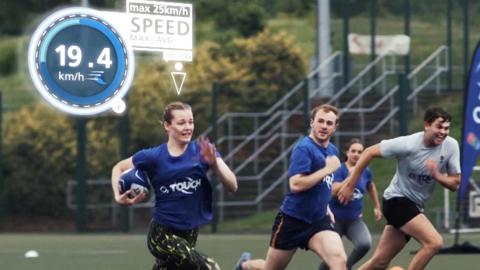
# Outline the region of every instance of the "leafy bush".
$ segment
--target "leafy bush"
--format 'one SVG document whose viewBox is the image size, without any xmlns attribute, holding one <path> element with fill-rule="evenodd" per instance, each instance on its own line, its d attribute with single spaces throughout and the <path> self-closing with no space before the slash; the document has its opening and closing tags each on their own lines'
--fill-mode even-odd
<svg viewBox="0 0 480 270">
<path fill-rule="evenodd" d="M 285 32 L 281 32 L 273 34 L 269 31 L 265 31 L 250 39 L 241 39 L 235 40 L 235 44 L 238 49 L 237 54 L 232 57 L 232 61 L 239 67 L 243 67 L 248 73 L 248 77 L 253 78 L 248 81 L 248 89 L 242 89 L 242 95 L 244 99 L 249 101 L 248 107 L 258 109 L 272 104 L 282 96 L 304 77 L 306 72 L 304 56 L 292 36 Z"/>
<path fill-rule="evenodd" d="M 252 36 L 262 31 L 266 24 L 266 14 L 263 8 L 259 5 L 252 3 L 248 3 L 246 4 L 242 2 L 232 6 L 231 8 L 232 27 L 238 31 L 243 37 L 247 37 Z"/>
<path fill-rule="evenodd" d="M 75 163 L 75 135 L 72 128 L 72 122 L 64 115 L 58 113 L 38 102 L 36 105 L 24 107 L 17 111 L 6 116 L 4 128 L 4 163 L 6 188 L 5 193 L 9 204 L 7 209 L 13 213 L 27 215 L 38 215 L 57 216 L 65 213 L 65 191 L 66 181 L 73 178 Z"/>
<path fill-rule="evenodd" d="M 9 75 L 13 73 L 17 70 L 17 54 L 18 40 L 16 39 L 6 39 L 0 41 L 0 75 Z"/>
<path fill-rule="evenodd" d="M 165 137 L 161 123 L 163 115 L 163 109 L 165 104 L 176 99 L 176 93 L 172 84 L 172 80 L 166 65 L 162 62 L 157 61 L 138 66 L 134 83 L 128 97 L 129 123 L 130 154 L 143 148 L 156 145 L 164 141 Z"/>
<path fill-rule="evenodd" d="M 62 216 L 67 214 L 65 190 L 67 181 L 75 179 L 77 152 L 77 145 L 75 123 L 74 119 L 38 102 L 30 106 L 25 106 L 14 112 L 7 114 L 5 121 L 4 142 L 4 162 L 7 201 L 11 202 L 8 208 L 12 214 L 46 216 Z M 96 119 L 88 120 L 86 128 L 87 132 L 86 152 L 87 156 L 86 175 L 87 179 L 95 179 L 99 177 L 108 177 L 112 166 L 118 159 L 118 135 L 115 127 L 116 121 L 112 121 L 112 117 L 100 117 Z"/>
<path fill-rule="evenodd" d="M 252 36 L 263 30 L 266 24 L 266 13 L 263 7 L 256 1 L 251 1 L 247 2 L 238 0 L 231 2 L 222 2 L 210 7 L 213 10 L 217 10 L 217 12 L 212 12 L 214 21 L 217 29 L 230 31 L 234 31 L 244 37 Z"/>
<path fill-rule="evenodd" d="M 189 69 L 190 78 L 187 84 L 187 88 L 194 88 L 204 93 L 200 98 L 204 104 L 208 104 L 208 98 L 213 80 L 218 82 L 220 91 L 219 111 L 261 111 L 266 109 L 274 103 L 281 96 L 304 77 L 306 71 L 304 56 L 292 37 L 284 32 L 273 34 L 267 30 L 253 37 L 236 39 L 230 44 L 223 46 L 213 43 L 205 43 L 197 50 L 193 64 Z"/>
</svg>

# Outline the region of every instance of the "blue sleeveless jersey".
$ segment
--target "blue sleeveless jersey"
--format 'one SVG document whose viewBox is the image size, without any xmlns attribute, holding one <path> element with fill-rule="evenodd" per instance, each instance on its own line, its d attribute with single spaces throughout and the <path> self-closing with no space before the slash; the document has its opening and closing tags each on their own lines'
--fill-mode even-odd
<svg viewBox="0 0 480 270">
<path fill-rule="evenodd" d="M 362 217 L 363 200 L 365 192 L 368 190 L 368 186 L 372 180 L 372 175 L 371 171 L 367 166 L 362 172 L 359 180 L 354 190 L 353 196 L 350 202 L 345 205 L 341 204 L 335 196 L 330 203 L 330 207 L 334 215 L 337 220 L 354 220 L 358 219 Z M 348 177 L 349 173 L 348 169 L 345 163 L 342 163 L 342 165 L 334 174 L 334 182 L 342 182 Z"/>
<path fill-rule="evenodd" d="M 209 166 L 201 160 L 199 143 L 196 141 L 192 141 L 188 145 L 184 153 L 178 157 L 174 157 L 169 154 L 166 143 L 156 147 L 139 151 L 133 157 L 133 162 L 136 167 L 146 172 L 149 177 L 156 196 L 155 207 L 153 213 L 153 220 L 158 223 L 180 230 L 186 230 L 195 228 L 208 222 L 212 219 L 212 188 L 206 174 Z"/>
<path fill-rule="evenodd" d="M 288 192 L 281 206 L 280 211 L 288 215 L 304 221 L 311 224 L 325 217 L 326 216 L 327 206 L 331 198 L 331 188 L 333 177 L 333 173 L 324 177 L 324 179 L 311 188 L 302 192 L 296 193 Z M 298 174 L 308 175 L 317 171 L 325 166 L 325 160 L 327 156 L 338 156 L 338 149 L 331 143 L 325 148 L 314 142 L 312 138 L 306 136 L 300 140 L 294 148 L 291 155 L 290 164 L 288 174 L 288 178 Z"/>
</svg>

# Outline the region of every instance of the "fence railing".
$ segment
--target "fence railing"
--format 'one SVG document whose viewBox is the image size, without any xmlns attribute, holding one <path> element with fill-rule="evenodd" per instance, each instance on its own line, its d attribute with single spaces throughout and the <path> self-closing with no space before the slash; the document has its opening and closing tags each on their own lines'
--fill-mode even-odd
<svg viewBox="0 0 480 270">
<path fill-rule="evenodd" d="M 304 101 L 297 101 L 295 106 L 289 107 L 287 98 L 283 98 L 272 107 L 278 108 L 282 105 L 284 110 L 274 112 L 271 110 L 267 110 L 271 115 L 262 125 L 258 125 L 252 133 L 244 136 L 240 136 L 227 132 L 227 134 L 220 137 L 223 141 L 238 140 L 234 147 L 230 149 L 224 158 L 233 168 L 239 182 L 249 181 L 258 183 L 255 189 L 256 197 L 244 199 L 236 195 L 227 199 L 221 186 L 217 186 L 220 193 L 218 204 L 220 219 L 223 219 L 224 207 L 235 206 L 246 206 L 257 205 L 257 209 L 261 209 L 262 201 L 276 188 L 282 183 L 286 183 L 286 173 L 288 166 L 288 156 L 296 141 L 305 131 L 288 127 L 295 117 L 304 116 Z M 396 62 L 395 56 L 382 55 L 367 65 L 346 85 L 340 88 L 333 96 L 328 99 L 327 103 L 338 104 L 345 93 L 351 93 L 355 95 L 360 92 L 362 88 L 375 86 L 387 77 L 394 75 Z M 271 149 L 276 147 L 280 150 L 272 157 L 271 162 L 262 170 L 250 169 L 258 167 L 257 160 L 266 159 L 271 154 Z M 258 188 L 264 185 L 264 178 L 266 174 L 280 170 L 275 165 L 283 165 L 280 175 L 275 175 L 275 179 L 268 187 Z M 298 91 L 302 88 L 311 88 L 307 85 L 310 80 L 304 80 L 291 91 Z M 341 75 L 339 70 L 338 75 L 331 76 L 331 81 L 319 84 L 325 87 L 332 87 L 335 76 Z M 378 75 L 374 82 L 370 81 L 370 74 L 374 69 Z M 232 161 L 239 153 L 243 153 L 238 164 Z M 318 92 L 313 91 L 308 94 L 310 99 L 315 97 Z M 260 113 L 253 113 L 247 114 L 237 113 L 242 116 L 260 115 Z M 251 144 L 254 144 L 252 152 L 246 150 Z M 288 189 L 284 187 L 284 193 Z M 249 193 L 254 192 L 250 189 Z"/>
<path fill-rule="evenodd" d="M 409 74 L 407 76 L 410 85 L 411 93 L 407 96 L 407 100 L 412 102 L 412 110 L 415 115 L 418 111 L 418 95 L 435 81 L 434 90 L 437 95 L 444 88 L 441 83 L 441 75 L 448 71 L 448 47 L 441 46 L 428 57 Z M 377 133 L 386 123 L 392 123 L 393 118 L 399 110 L 398 106 L 395 102 L 396 95 L 399 89 L 398 82 L 389 90 L 376 102 L 372 105 L 368 107 L 359 106 L 353 109 L 353 104 L 361 104 L 362 98 L 375 89 L 372 87 L 366 87 L 359 95 L 346 105 L 340 109 L 340 115 L 344 116 L 347 114 L 356 114 L 361 115 L 367 113 L 373 113 L 378 112 L 381 106 L 386 105 L 388 113 L 382 118 L 378 120 L 376 125 L 368 129 L 366 128 L 355 131 L 346 131 L 342 130 L 337 132 L 335 136 L 357 136 L 361 137 L 371 135 Z M 363 117 L 360 121 L 366 121 Z"/>
<path fill-rule="evenodd" d="M 226 124 L 231 127 L 233 122 L 238 121 L 242 118 L 248 118 L 260 125 L 261 120 L 270 118 L 280 109 L 282 109 L 287 102 L 292 99 L 293 96 L 301 91 L 305 85 L 304 79 L 298 83 L 291 89 L 279 100 L 267 110 L 262 112 L 227 112 L 220 116 L 216 122 L 216 126 L 220 126 Z M 342 54 L 339 52 L 335 52 L 317 67 L 308 74 L 305 78 L 312 79 L 321 75 L 320 74 L 331 71 L 330 76 L 320 84 L 323 86 L 330 85 L 334 80 L 342 75 Z M 218 145 L 224 143 L 228 138 L 224 136 L 217 138 L 216 144 Z M 208 136 L 212 131 L 212 127 L 208 127 L 200 136 Z M 315 95 L 322 91 L 322 87 L 319 86 L 311 95 Z M 235 138 L 244 138 L 246 137 L 241 135 Z M 228 134 L 233 134 L 230 129 Z"/>
</svg>

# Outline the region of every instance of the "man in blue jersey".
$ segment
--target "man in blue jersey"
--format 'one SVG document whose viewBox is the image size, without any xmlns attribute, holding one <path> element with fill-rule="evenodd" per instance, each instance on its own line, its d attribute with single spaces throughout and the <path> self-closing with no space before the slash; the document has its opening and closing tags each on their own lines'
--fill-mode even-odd
<svg viewBox="0 0 480 270">
<path fill-rule="evenodd" d="M 333 173 L 340 165 L 337 148 L 329 141 L 338 126 L 338 109 L 329 105 L 321 105 L 312 109 L 310 117 L 311 133 L 299 141 L 292 151 L 288 174 L 290 190 L 284 199 L 273 225 L 271 238 L 264 269 L 273 270 L 280 270 L 286 268 L 298 248 L 310 249 L 324 260 L 331 269 L 346 269 L 346 256 L 340 236 L 335 232 L 329 216 L 327 214 L 327 209 L 331 196 Z"/>
<path fill-rule="evenodd" d="M 391 261 L 404 247 L 411 237 L 418 241 L 422 246 L 412 259 L 408 267 L 409 270 L 425 269 L 428 263 L 443 245 L 443 239 L 433 225 L 423 213 L 424 204 L 431 198 L 436 182 L 453 191 L 458 189 L 460 181 L 460 171 L 459 147 L 457 141 L 448 135 L 452 118 L 450 114 L 440 107 L 427 109 L 424 116 L 424 131 L 383 141 L 368 148 L 364 151 L 349 177 L 344 182 L 338 194 L 339 201 L 345 203 L 349 201 L 361 173 L 373 158 L 378 157 L 394 158 L 397 162 L 397 169 L 390 184 L 385 191 L 383 197 L 383 214 L 387 222 L 372 258 L 359 268 L 363 270 L 368 269 L 386 269 Z"/>
<path fill-rule="evenodd" d="M 151 253 L 156 258 L 153 270 L 168 269 L 199 269 L 203 270 L 220 269 L 214 260 L 199 252 L 195 248 L 199 227 L 212 219 L 212 188 L 206 173 L 209 169 L 213 170 L 219 180 L 228 191 L 235 192 L 237 188 L 236 177 L 220 157 L 214 146 L 205 139 L 195 141 L 191 140 L 194 128 L 193 114 L 190 105 L 179 102 L 174 102 L 167 105 L 164 112 L 163 125 L 168 134 L 168 142 L 155 147 L 139 151 L 131 157 L 117 163 L 112 170 L 112 187 L 116 202 L 120 204 L 134 204 L 144 199 L 145 194 L 141 193 L 132 197 L 130 190 L 120 195 L 118 185 L 121 173 L 133 167 L 143 171 L 148 175 L 155 193 L 155 206 L 148 234 L 147 245 Z"/>
</svg>

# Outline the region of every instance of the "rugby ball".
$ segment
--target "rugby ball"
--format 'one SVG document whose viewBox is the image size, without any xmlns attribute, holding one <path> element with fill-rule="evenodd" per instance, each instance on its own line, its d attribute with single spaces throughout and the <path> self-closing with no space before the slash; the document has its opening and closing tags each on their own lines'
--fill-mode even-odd
<svg viewBox="0 0 480 270">
<path fill-rule="evenodd" d="M 150 186 L 150 181 L 146 173 L 136 168 L 132 168 L 123 172 L 119 179 L 119 190 L 120 194 L 124 194 L 127 190 L 131 190 L 131 196 L 133 197 L 143 192 L 148 196 Z"/>
</svg>

